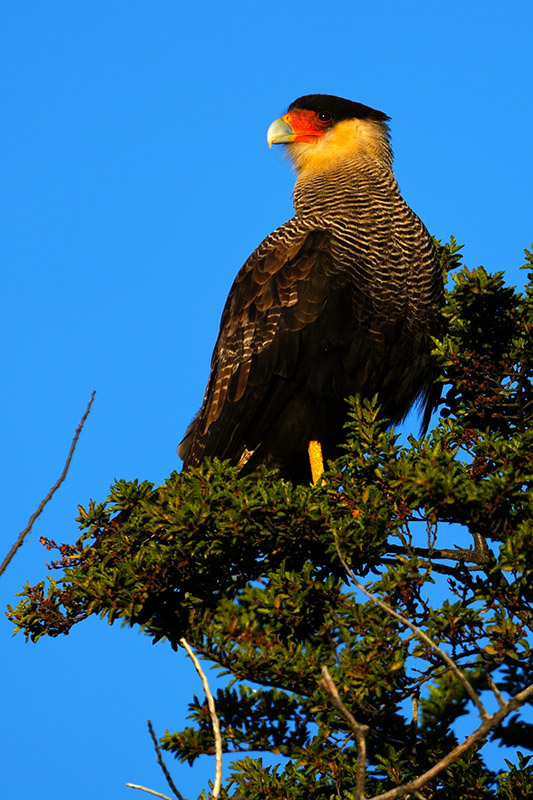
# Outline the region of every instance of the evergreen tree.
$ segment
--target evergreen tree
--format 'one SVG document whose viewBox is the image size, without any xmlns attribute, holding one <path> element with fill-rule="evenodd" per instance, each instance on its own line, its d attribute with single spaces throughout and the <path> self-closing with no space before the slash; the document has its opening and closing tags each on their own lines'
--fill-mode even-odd
<svg viewBox="0 0 533 800">
<path fill-rule="evenodd" d="M 533 749 L 533 726 L 525 721 L 522 707 L 533 698 L 532 628 L 533 614 L 533 272 L 522 292 L 506 286 L 502 275 L 461 268 L 459 250 L 454 242 L 441 248 L 442 268 L 454 271 L 443 314 L 445 333 L 435 346 L 444 378 L 439 424 L 426 436 L 405 441 L 381 419 L 376 400 L 352 400 L 345 451 L 316 486 L 294 486 L 265 471 L 259 478 L 239 478 L 237 470 L 215 460 L 184 474 L 173 473 L 164 485 L 118 481 L 107 500 L 80 510 L 81 537 L 75 545 L 44 544 L 58 551 L 58 579 L 25 588 L 22 602 L 9 612 L 17 628 L 35 641 L 42 635 L 58 636 L 93 613 L 134 624 L 155 640 L 167 639 L 174 648 L 186 643 L 231 679 L 214 697 L 222 738 L 219 746 L 207 702 L 192 701 L 190 709 L 195 725 L 161 738 L 159 747 L 192 764 L 199 755 L 220 749 L 241 754 L 220 794 L 255 800 L 334 798 L 519 799 L 533 796 L 533 764 L 525 751 Z M 487 741 L 519 749 L 517 758 L 499 773 L 492 769 L 484 748 Z M 472 735 L 464 742 L 456 732 L 456 720 L 467 713 Z M 261 751 L 283 756 L 276 767 L 262 765 Z"/>
</svg>

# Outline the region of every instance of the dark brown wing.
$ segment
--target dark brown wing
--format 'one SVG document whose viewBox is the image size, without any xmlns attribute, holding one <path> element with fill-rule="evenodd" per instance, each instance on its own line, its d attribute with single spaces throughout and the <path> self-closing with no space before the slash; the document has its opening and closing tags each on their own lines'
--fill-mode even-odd
<svg viewBox="0 0 533 800">
<path fill-rule="evenodd" d="M 296 387 L 291 380 L 295 374 L 300 356 L 301 331 L 318 318 L 328 295 L 329 280 L 325 268 L 330 237 L 328 231 L 314 225 L 312 220 L 301 221 L 294 218 L 269 235 L 246 262 L 238 274 L 231 290 L 222 316 L 219 336 L 213 354 L 210 375 L 201 410 L 191 424 L 177 451 L 186 468 L 197 464 L 204 456 L 213 455 L 239 463 L 260 444 L 270 425 L 282 414 Z"/>
</svg>

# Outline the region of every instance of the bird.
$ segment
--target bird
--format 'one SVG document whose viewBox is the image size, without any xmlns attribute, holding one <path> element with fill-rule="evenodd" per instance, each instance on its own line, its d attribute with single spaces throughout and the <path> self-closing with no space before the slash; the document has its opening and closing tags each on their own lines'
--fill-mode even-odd
<svg viewBox="0 0 533 800">
<path fill-rule="evenodd" d="M 283 145 L 297 174 L 293 194 L 294 216 L 267 236 L 238 271 L 223 311 L 202 406 L 188 428 L 177 450 L 186 471 L 208 456 L 229 459 L 242 475 L 256 474 L 262 465 L 277 469 L 280 476 L 297 484 L 310 482 L 309 445 L 316 442 L 324 459 L 334 459 L 341 451 L 349 409 L 346 398 L 358 394 L 362 398 L 378 397 L 382 415 L 392 424 L 402 421 L 415 403 L 422 405 L 424 430 L 439 397 L 432 349 L 443 298 L 442 275 L 434 243 L 424 224 L 403 199 L 394 175 L 388 115 L 367 105 L 332 95 L 314 94 L 298 97 L 267 130 L 268 145 Z"/>
</svg>

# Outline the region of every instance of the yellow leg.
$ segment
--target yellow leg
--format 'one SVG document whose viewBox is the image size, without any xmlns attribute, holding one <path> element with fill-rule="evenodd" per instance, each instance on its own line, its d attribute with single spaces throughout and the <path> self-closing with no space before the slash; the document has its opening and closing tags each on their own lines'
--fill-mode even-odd
<svg viewBox="0 0 533 800">
<path fill-rule="evenodd" d="M 320 442 L 315 440 L 311 440 L 308 447 L 308 452 L 312 476 L 312 480 L 314 485 L 316 484 L 323 473 L 324 469 L 322 450 Z"/>
</svg>

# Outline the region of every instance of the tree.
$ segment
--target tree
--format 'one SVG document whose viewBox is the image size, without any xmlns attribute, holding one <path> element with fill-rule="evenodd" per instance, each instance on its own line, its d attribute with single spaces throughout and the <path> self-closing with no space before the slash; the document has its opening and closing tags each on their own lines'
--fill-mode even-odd
<svg viewBox="0 0 533 800">
<path fill-rule="evenodd" d="M 281 756 L 277 767 L 264 766 L 260 758 L 240 757 L 221 795 L 250 798 L 440 798 L 523 798 L 533 796 L 533 764 L 523 751 L 532 749 L 533 729 L 519 709 L 533 698 L 532 632 L 533 628 L 533 272 L 522 293 L 504 285 L 503 275 L 460 267 L 459 249 L 453 241 L 440 249 L 443 268 L 456 271 L 443 313 L 446 334 L 435 344 L 444 386 L 439 422 L 429 435 L 405 441 L 380 418 L 377 400 L 352 400 L 345 451 L 315 487 L 295 486 L 266 471 L 258 478 L 239 478 L 237 470 L 215 460 L 184 474 L 173 473 L 164 485 L 118 481 L 107 500 L 80 510 L 81 537 L 74 546 L 43 541 L 59 554 L 51 569 L 62 572 L 58 579 L 25 588 L 24 599 L 10 614 L 18 630 L 35 641 L 42 635 L 58 636 L 93 613 L 139 626 L 156 641 L 166 638 L 174 648 L 187 643 L 231 679 L 215 696 L 223 750 L 240 754 L 268 752 Z M 219 750 L 208 704 L 194 700 L 190 707 L 195 726 L 161 738 L 159 747 L 191 763 L 201 754 Z M 519 749 L 517 761 L 497 774 L 486 761 L 486 741 Z M 467 713 L 472 733 L 465 742 L 459 741 L 455 722 Z"/>
</svg>

